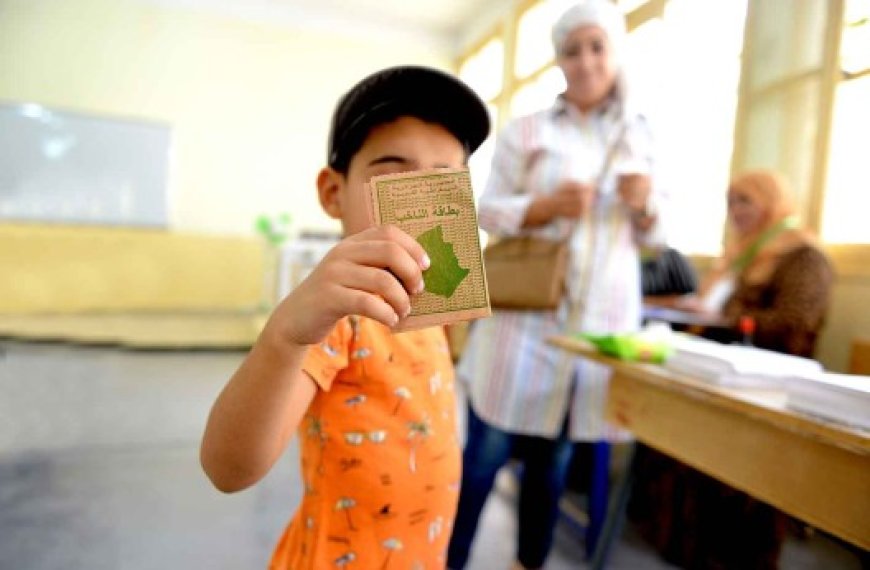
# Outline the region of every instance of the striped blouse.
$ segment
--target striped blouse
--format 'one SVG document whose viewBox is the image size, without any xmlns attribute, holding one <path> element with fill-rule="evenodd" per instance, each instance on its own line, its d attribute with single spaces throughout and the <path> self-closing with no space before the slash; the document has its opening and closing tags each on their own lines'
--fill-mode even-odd
<svg viewBox="0 0 870 570">
<path fill-rule="evenodd" d="M 563 218 L 533 230 L 520 229 L 526 209 L 535 196 L 552 192 L 561 180 L 570 179 L 599 184 L 597 200 L 589 222 L 577 222 L 571 237 L 571 260 L 567 278 L 567 292 L 558 311 L 494 311 L 493 317 L 474 322 L 457 372 L 465 383 L 475 412 L 488 423 L 508 432 L 549 437 L 557 436 L 566 414 L 570 412 L 569 435 L 576 440 L 619 439 L 625 435 L 604 421 L 603 412 L 610 369 L 587 360 L 569 357 L 544 342 L 547 336 L 575 330 L 603 333 L 633 331 L 639 327 L 641 305 L 639 243 L 662 243 L 661 222 L 641 236 L 631 225 L 628 212 L 616 195 L 617 175 L 625 173 L 653 174 L 652 137 L 642 115 L 625 121 L 614 104 L 584 116 L 560 97 L 551 108 L 509 122 L 498 137 L 489 180 L 479 203 L 479 223 L 486 232 L 503 236 L 529 233 L 557 240 L 571 230 L 571 223 Z M 601 176 L 608 148 L 614 149 L 607 171 Z M 655 182 L 652 203 L 661 203 Z"/>
</svg>

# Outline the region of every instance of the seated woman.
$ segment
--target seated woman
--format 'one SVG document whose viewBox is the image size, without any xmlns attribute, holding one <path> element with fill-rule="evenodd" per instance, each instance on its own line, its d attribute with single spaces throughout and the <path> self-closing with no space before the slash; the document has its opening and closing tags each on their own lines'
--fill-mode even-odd
<svg viewBox="0 0 870 570">
<path fill-rule="evenodd" d="M 730 244 L 712 272 L 705 280 L 699 297 L 687 299 L 680 304 L 690 310 L 718 312 L 727 323 L 736 325 L 741 317 L 751 317 L 755 324 L 753 345 L 793 355 L 811 357 L 828 308 L 833 278 L 832 266 L 811 235 L 798 226 L 790 193 L 784 179 L 773 172 L 757 170 L 735 177 L 728 192 L 728 214 L 731 231 Z"/>
<path fill-rule="evenodd" d="M 748 317 L 755 321 L 753 344 L 759 347 L 800 356 L 811 357 L 828 308 L 833 278 L 832 266 L 809 233 L 798 226 L 786 182 L 776 173 L 759 170 L 746 173 L 734 178 L 728 191 L 729 238 L 725 252 L 703 284 L 699 296 L 684 297 L 675 303 L 678 307 L 719 317 L 724 326 L 699 329 L 700 334 L 722 340 L 736 339 L 737 322 Z M 637 485 L 630 513 L 645 535 L 654 543 L 668 560 L 687 568 L 776 568 L 784 536 L 786 517 L 775 509 L 650 449 L 644 449 L 639 456 Z"/>
</svg>

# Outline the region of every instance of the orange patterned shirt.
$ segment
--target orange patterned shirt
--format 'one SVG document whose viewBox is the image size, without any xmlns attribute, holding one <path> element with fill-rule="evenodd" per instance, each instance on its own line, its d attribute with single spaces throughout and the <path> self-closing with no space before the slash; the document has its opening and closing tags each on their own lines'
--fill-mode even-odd
<svg viewBox="0 0 870 570">
<path fill-rule="evenodd" d="M 381 324 L 365 318 L 351 317 L 341 320 L 323 343 L 311 347 L 302 367 L 320 387 L 300 427 L 301 463 L 304 488 L 303 501 L 275 550 L 270 568 L 284 570 L 343 568 L 378 569 L 444 569 L 447 549 L 458 499 L 461 459 L 457 428 L 453 368 L 442 327 L 395 334 Z"/>
</svg>

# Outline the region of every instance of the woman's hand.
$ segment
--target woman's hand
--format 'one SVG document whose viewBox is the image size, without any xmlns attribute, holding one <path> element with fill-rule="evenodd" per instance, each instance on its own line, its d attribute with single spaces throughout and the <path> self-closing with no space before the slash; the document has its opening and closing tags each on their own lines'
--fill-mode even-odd
<svg viewBox="0 0 870 570">
<path fill-rule="evenodd" d="M 571 180 L 564 180 L 559 184 L 554 192 L 549 195 L 552 210 L 554 214 L 553 217 L 563 217 L 571 219 L 579 219 L 594 206 L 596 195 L 595 189 L 592 185 Z"/>
<path fill-rule="evenodd" d="M 629 211 L 634 228 L 642 232 L 646 232 L 652 228 L 656 219 L 656 214 L 650 211 L 649 204 L 649 197 L 651 193 L 651 178 L 647 175 L 632 173 L 621 175 L 618 180 L 617 191 L 620 198 Z"/>
<path fill-rule="evenodd" d="M 410 295 L 420 293 L 424 286 L 422 271 L 428 267 L 430 262 L 422 246 L 406 233 L 392 226 L 368 229 L 343 240 L 330 251 L 306 279 L 279 304 L 270 320 L 279 337 L 296 345 L 307 345 L 319 342 L 327 335 L 339 319 L 352 314 L 371 318 L 392 327 L 410 313 Z"/>
<path fill-rule="evenodd" d="M 560 217 L 571 219 L 579 219 L 593 207 L 596 197 L 596 191 L 592 185 L 572 180 L 563 180 L 551 194 L 538 196 L 527 209 L 523 227 L 531 227 L 544 225 Z"/>
<path fill-rule="evenodd" d="M 633 173 L 619 176 L 617 189 L 622 202 L 633 212 L 646 212 L 647 201 L 651 192 L 651 180 L 648 175 Z"/>
<path fill-rule="evenodd" d="M 701 298 L 697 295 L 691 294 L 690 295 L 686 295 L 676 298 L 672 306 L 677 309 L 694 313 L 701 313 L 705 311 L 705 308 Z"/>
<path fill-rule="evenodd" d="M 713 323 L 721 321 L 723 317 L 720 312 L 707 306 L 703 297 L 695 294 L 690 294 L 679 297 L 675 302 L 673 306 L 677 309 L 695 314 L 709 320 Z"/>
</svg>

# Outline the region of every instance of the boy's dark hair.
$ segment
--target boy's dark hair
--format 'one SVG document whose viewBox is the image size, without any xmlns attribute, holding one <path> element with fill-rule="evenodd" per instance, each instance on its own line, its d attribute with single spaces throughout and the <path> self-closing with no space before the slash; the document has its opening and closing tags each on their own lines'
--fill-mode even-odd
<svg viewBox="0 0 870 570">
<path fill-rule="evenodd" d="M 338 172 L 346 173 L 352 158 L 360 148 L 373 128 L 403 116 L 410 116 L 443 126 L 462 143 L 469 155 L 487 138 L 491 126 L 485 105 L 471 89 L 455 77 L 434 69 L 414 66 L 401 66 L 384 69 L 369 76 L 358 83 L 340 99 L 333 113 L 328 145 L 328 165 Z"/>
</svg>

